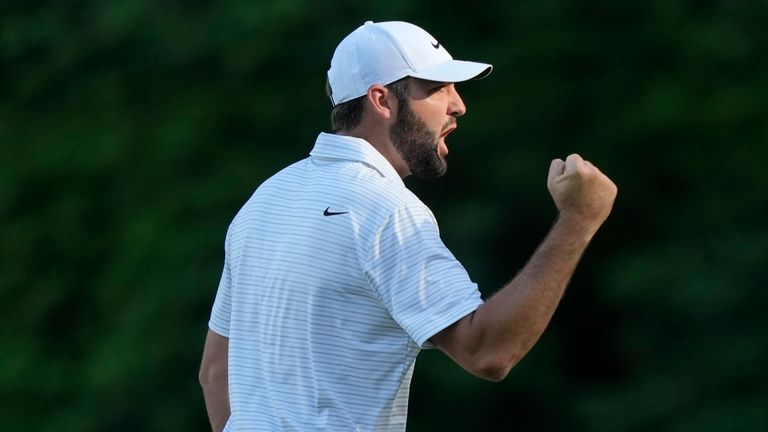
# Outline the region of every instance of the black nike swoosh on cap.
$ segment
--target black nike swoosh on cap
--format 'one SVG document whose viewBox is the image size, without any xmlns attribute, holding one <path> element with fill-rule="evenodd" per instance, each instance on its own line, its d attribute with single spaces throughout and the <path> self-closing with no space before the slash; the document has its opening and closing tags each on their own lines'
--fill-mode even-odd
<svg viewBox="0 0 768 432">
<path fill-rule="evenodd" d="M 329 211 L 330 209 L 330 207 L 328 207 L 324 210 L 323 215 L 326 216 L 332 216 L 345 214 L 349 213 L 348 211 L 342 212 L 333 212 Z"/>
<path fill-rule="evenodd" d="M 435 42 L 433 43 L 430 44 L 436 49 L 439 49 L 440 47 L 440 43 L 438 42 Z"/>
</svg>

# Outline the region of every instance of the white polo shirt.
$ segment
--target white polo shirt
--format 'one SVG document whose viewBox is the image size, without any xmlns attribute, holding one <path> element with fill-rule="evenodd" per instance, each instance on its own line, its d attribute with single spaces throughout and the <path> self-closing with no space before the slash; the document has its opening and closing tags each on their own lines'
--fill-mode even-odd
<svg viewBox="0 0 768 432">
<path fill-rule="evenodd" d="M 209 324 L 213 331 L 229 338 L 229 395 L 232 414 L 225 431 L 405 431 L 409 388 L 416 356 L 433 335 L 476 309 L 482 302 L 478 288 L 440 239 L 437 224 L 430 210 L 406 187 L 390 163 L 365 140 L 322 133 L 308 158 L 289 166 L 263 183 L 235 217 L 227 232 L 225 265 Z"/>
</svg>

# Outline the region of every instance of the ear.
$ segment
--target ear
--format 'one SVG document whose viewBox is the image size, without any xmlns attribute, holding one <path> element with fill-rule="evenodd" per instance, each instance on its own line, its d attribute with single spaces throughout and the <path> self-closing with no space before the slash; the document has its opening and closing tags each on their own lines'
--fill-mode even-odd
<svg viewBox="0 0 768 432">
<path fill-rule="evenodd" d="M 386 120 L 393 118 L 395 114 L 396 104 L 393 95 L 386 86 L 375 84 L 370 87 L 369 88 L 366 96 L 370 109 L 371 114 L 381 119 Z"/>
</svg>

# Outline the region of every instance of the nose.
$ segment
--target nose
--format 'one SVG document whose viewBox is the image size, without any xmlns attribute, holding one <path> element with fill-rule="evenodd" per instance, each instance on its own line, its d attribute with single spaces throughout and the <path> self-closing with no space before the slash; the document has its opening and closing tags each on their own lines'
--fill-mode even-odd
<svg viewBox="0 0 768 432">
<path fill-rule="evenodd" d="M 450 85 L 451 93 L 451 99 L 448 105 L 448 115 L 455 117 L 463 116 L 466 112 L 466 108 L 461 97 L 453 84 Z"/>
</svg>

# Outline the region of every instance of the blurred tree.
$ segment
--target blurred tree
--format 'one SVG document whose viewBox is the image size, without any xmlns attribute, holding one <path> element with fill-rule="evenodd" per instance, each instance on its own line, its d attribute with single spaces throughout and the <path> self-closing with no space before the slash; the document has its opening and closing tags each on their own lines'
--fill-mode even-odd
<svg viewBox="0 0 768 432">
<path fill-rule="evenodd" d="M 196 377 L 207 318 L 221 269 L 223 237 L 230 219 L 255 187 L 280 167 L 305 156 L 318 132 L 327 128 L 329 107 L 323 93 L 324 73 L 337 40 L 367 19 L 416 21 L 438 37 L 456 56 L 491 61 L 496 69 L 488 80 L 459 87 L 470 111 L 451 140 L 451 168 L 446 178 L 430 183 L 408 182 L 436 213 L 445 240 L 488 296 L 515 274 L 546 232 L 555 215 L 544 185 L 549 160 L 577 150 L 595 162 L 620 185 L 619 199 L 613 215 L 588 252 L 549 331 L 504 383 L 485 383 L 468 375 L 438 352 L 424 352 L 418 363 L 411 402 L 409 430 L 444 430 L 755 431 L 768 429 L 768 322 L 764 315 L 768 200 L 768 185 L 760 166 L 768 158 L 766 1 L 555 2 L 551 1 L 488 2 L 471 10 L 457 1 L 365 3 L 335 0 L 320 6 L 306 0 L 205 2 L 85 1 L 64 2 L 4 2 L 0 4 L 0 356 L 0 413 L 4 430 L 77 431 L 108 430 L 207 430 L 207 423 Z"/>
</svg>

